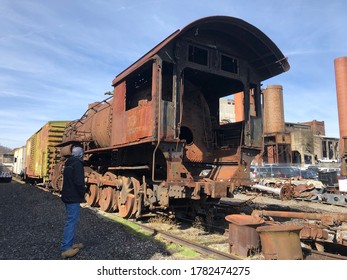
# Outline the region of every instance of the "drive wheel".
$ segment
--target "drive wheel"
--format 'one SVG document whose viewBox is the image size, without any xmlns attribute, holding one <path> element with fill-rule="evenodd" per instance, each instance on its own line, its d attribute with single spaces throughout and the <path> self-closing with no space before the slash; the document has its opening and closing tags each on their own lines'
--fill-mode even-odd
<svg viewBox="0 0 347 280">
<path fill-rule="evenodd" d="M 98 206 L 100 195 L 100 188 L 99 188 L 101 181 L 101 176 L 100 174 L 96 172 L 92 172 L 88 177 L 88 183 L 89 187 L 87 189 L 85 197 L 87 204 L 93 207 L 94 207 Z"/>
<path fill-rule="evenodd" d="M 52 187 L 54 191 L 56 191 L 60 193 L 62 191 L 63 181 L 63 175 L 60 175 L 55 178 L 54 179 L 52 183 Z"/>
<path fill-rule="evenodd" d="M 113 187 L 107 186 L 103 188 L 102 187 L 99 203 L 101 211 L 102 210 L 106 212 L 113 212 L 113 206 L 115 199 L 116 192 Z"/>
<path fill-rule="evenodd" d="M 135 216 L 134 210 L 135 202 L 134 186 L 132 181 L 131 178 L 127 177 L 121 177 L 122 181 L 122 187 L 120 192 L 119 193 L 118 207 L 119 211 L 119 216 L 123 218 L 134 218 Z"/>
</svg>

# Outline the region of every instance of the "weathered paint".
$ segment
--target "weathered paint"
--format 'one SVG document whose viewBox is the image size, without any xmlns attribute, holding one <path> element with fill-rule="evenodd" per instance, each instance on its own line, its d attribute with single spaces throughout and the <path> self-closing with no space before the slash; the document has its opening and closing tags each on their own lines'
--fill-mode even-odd
<svg viewBox="0 0 347 280">
<path fill-rule="evenodd" d="M 26 177 L 35 179 L 44 182 L 48 180 L 51 173 L 53 172 L 54 166 L 59 159 L 60 158 L 59 149 L 54 146 L 60 143 L 66 126 L 71 122 L 69 121 L 49 121 L 38 131 L 29 138 L 26 145 L 26 158 L 25 169 Z"/>
</svg>

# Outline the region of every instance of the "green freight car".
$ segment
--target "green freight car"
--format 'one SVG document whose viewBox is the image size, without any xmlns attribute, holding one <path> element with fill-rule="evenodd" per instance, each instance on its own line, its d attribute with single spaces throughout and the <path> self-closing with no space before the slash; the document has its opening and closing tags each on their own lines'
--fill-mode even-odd
<svg viewBox="0 0 347 280">
<path fill-rule="evenodd" d="M 60 148 L 56 147 L 55 146 L 61 143 L 66 126 L 71 122 L 69 121 L 49 121 L 39 130 L 28 139 L 26 143 L 25 172 L 25 181 L 32 183 L 42 183 L 46 186 L 49 186 L 54 168 L 60 157 Z"/>
</svg>

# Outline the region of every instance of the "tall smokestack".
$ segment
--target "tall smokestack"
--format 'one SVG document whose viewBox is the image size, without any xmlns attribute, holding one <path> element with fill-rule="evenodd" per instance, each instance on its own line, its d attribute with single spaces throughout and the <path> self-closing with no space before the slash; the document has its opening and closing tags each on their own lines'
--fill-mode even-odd
<svg viewBox="0 0 347 280">
<path fill-rule="evenodd" d="M 339 57 L 334 60 L 335 73 L 336 85 L 337 101 L 338 109 L 339 127 L 340 137 L 340 144 L 341 166 L 341 175 L 347 176 L 347 167 L 346 169 L 347 163 L 347 57 Z"/>
<path fill-rule="evenodd" d="M 276 133 L 285 131 L 284 111 L 283 98 L 283 89 L 281 85 L 270 85 L 263 91 L 264 109 L 264 134 Z"/>
</svg>

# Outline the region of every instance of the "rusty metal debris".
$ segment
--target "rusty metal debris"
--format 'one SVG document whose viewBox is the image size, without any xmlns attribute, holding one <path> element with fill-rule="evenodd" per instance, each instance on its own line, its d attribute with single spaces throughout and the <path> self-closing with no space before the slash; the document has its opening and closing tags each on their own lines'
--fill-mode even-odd
<svg viewBox="0 0 347 280">
<path fill-rule="evenodd" d="M 340 223 L 341 222 L 347 222 L 347 213 L 322 213 L 300 212 L 293 212 L 279 211 L 257 210 L 252 211 L 252 215 L 260 217 L 269 216 L 288 218 L 304 219 L 315 220 L 321 220 L 324 224 L 328 225 L 332 225 L 336 223 L 336 222 Z"/>
<path fill-rule="evenodd" d="M 265 222 L 262 218 L 255 216 L 235 214 L 224 217 L 229 223 L 229 252 L 242 256 L 247 257 L 252 256 L 260 252 L 260 240 L 259 235 L 256 231 L 256 228 L 261 225 Z"/>
<path fill-rule="evenodd" d="M 256 184 L 254 185 L 253 185 L 250 187 L 259 190 L 264 191 L 278 195 L 280 199 L 285 200 L 291 199 L 293 191 L 292 192 L 292 187 L 288 184 L 278 187 L 273 187 Z"/>
<path fill-rule="evenodd" d="M 265 217 L 290 219 L 292 221 L 293 219 L 302 226 L 302 230 L 300 232 L 300 239 L 317 242 L 326 242 L 338 244 L 345 245 L 347 244 L 347 213 L 323 213 L 301 212 L 274 211 L 262 210 L 254 210 L 252 213 L 253 216 L 264 218 Z M 320 248 L 322 250 L 324 249 Z"/>
<path fill-rule="evenodd" d="M 225 218 L 229 223 L 229 251 L 230 253 L 245 257 L 252 257 L 255 255 L 262 253 L 265 259 L 302 259 L 303 257 L 300 241 L 299 233 L 303 226 L 292 224 L 275 224 L 267 222 L 258 215 L 251 215 L 233 214 L 225 217 Z"/>
<path fill-rule="evenodd" d="M 257 231 L 260 235 L 261 242 L 262 246 L 262 252 L 266 260 L 299 260 L 303 259 L 303 255 L 301 245 L 299 233 L 302 227 L 294 224 L 276 224 L 274 225 L 270 225 L 258 227 Z"/>
<path fill-rule="evenodd" d="M 315 180 L 309 180 L 294 178 L 285 179 L 271 178 L 265 178 L 248 187 L 263 192 L 272 194 L 278 197 L 282 200 L 299 199 L 303 199 L 308 200 L 314 202 L 318 202 L 336 205 L 347 205 L 347 197 L 346 193 L 341 192 L 337 191 L 335 192 L 331 191 L 329 187 L 325 186 L 321 181 Z"/>
</svg>

